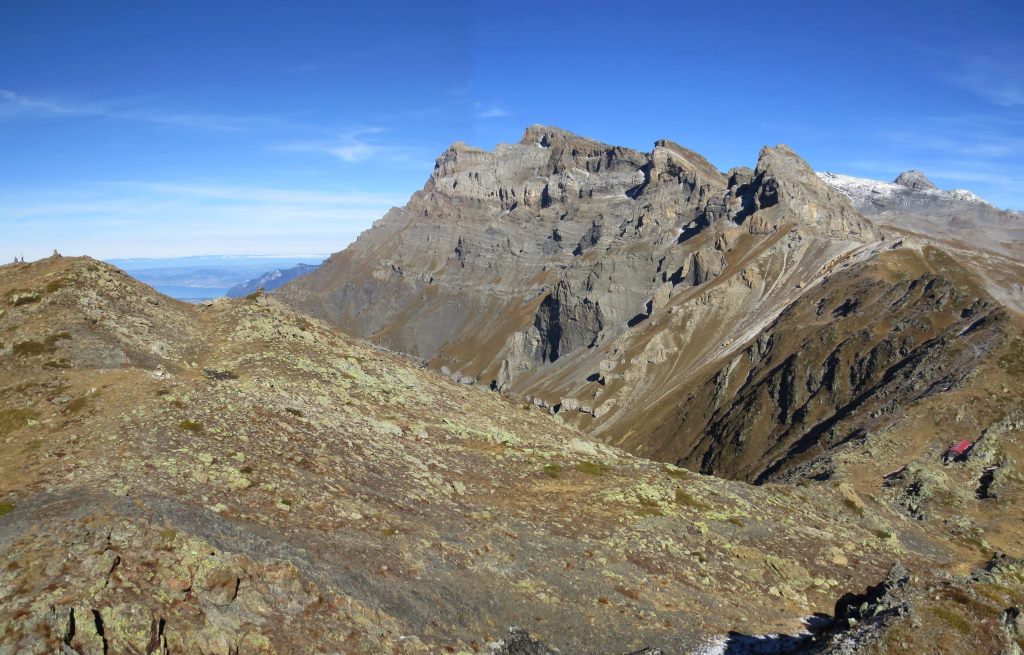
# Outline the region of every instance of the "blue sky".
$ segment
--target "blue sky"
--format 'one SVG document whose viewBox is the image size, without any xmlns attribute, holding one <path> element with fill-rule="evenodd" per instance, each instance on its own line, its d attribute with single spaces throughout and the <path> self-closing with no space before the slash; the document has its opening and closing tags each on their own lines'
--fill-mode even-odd
<svg viewBox="0 0 1024 655">
<path fill-rule="evenodd" d="M 1024 209 L 1024 6 L 1019 2 L 930 1 L 835 3 L 779 2 L 649 2 L 634 10 L 619 2 L 458 2 L 404 3 L 7 0 L 0 7 L 0 261 L 61 251 L 107 258 L 229 254 L 301 255 L 339 250 L 391 206 L 403 204 L 428 178 L 435 156 L 457 139 L 487 148 L 518 139 L 529 123 L 554 124 L 604 141 L 648 150 L 657 138 L 669 138 L 703 153 L 717 166 L 752 165 L 762 144 L 789 143 L 817 169 L 890 180 L 904 168 L 921 168 L 943 187 L 971 189 L 999 206 Z"/>
</svg>

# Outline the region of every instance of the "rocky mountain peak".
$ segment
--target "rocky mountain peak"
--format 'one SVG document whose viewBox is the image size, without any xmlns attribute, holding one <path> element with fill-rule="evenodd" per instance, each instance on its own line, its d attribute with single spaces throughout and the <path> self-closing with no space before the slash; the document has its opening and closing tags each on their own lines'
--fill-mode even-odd
<svg viewBox="0 0 1024 655">
<path fill-rule="evenodd" d="M 832 189 L 819 178 L 807 162 L 784 143 L 773 147 L 765 146 L 760 152 L 753 179 L 746 187 L 746 193 L 754 194 L 755 206 L 762 210 L 779 207 L 774 216 L 763 214 L 756 217 L 762 225 L 752 225 L 751 229 L 762 231 L 768 227 L 766 223 L 774 219 L 776 225 L 783 220 L 791 220 L 832 237 L 862 241 L 873 241 L 879 239 L 879 234 L 872 224 L 855 210 L 848 198 Z M 736 178 L 735 172 L 731 177 Z"/>
<path fill-rule="evenodd" d="M 607 148 L 611 146 L 595 140 L 580 136 L 568 130 L 554 126 L 535 124 L 527 127 L 519 143 L 523 145 L 535 145 L 546 148 L 558 145 L 564 145 L 569 143 L 586 144 L 602 148 Z"/>
<path fill-rule="evenodd" d="M 685 170 L 695 173 L 704 180 L 724 188 L 725 176 L 717 168 L 701 155 L 672 141 L 665 139 L 660 139 L 655 142 L 651 156 L 656 168 L 666 168 L 669 161 Z"/>
<path fill-rule="evenodd" d="M 460 141 L 456 141 L 437 157 L 431 179 L 432 180 L 442 177 L 450 176 L 462 171 L 478 162 L 488 154 L 484 151 Z"/>
<path fill-rule="evenodd" d="M 961 189 L 944 190 L 936 187 L 919 171 L 909 169 L 891 182 L 821 171 L 818 176 L 831 188 L 848 197 L 856 210 L 883 228 L 892 228 L 903 233 L 910 232 L 930 240 L 938 240 L 953 244 L 962 243 L 963 235 L 969 233 L 973 245 L 1008 258 L 995 267 L 1015 266 L 1021 259 L 1021 227 L 1024 223 L 1024 213 L 1000 209 L 969 191 Z M 1009 286 L 1000 283 L 998 293 L 1004 301 L 1024 311 L 1024 296 L 1010 281 Z M 974 258 L 971 263 L 987 268 L 986 258 Z M 1007 280 L 1011 279 L 993 271 L 995 278 Z"/>
<path fill-rule="evenodd" d="M 939 188 L 931 182 L 921 171 L 912 169 L 902 172 L 895 178 L 894 183 L 906 187 L 917 190 L 934 190 Z"/>
</svg>

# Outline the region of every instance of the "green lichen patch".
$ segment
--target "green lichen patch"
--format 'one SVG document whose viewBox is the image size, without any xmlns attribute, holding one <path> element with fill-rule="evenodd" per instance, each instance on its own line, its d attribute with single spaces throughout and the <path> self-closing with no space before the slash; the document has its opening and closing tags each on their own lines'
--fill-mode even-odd
<svg viewBox="0 0 1024 655">
<path fill-rule="evenodd" d="M 8 303 L 15 307 L 26 305 L 38 302 L 42 296 L 37 292 L 26 289 L 13 289 L 6 294 L 5 298 Z"/>
<path fill-rule="evenodd" d="M 551 478 L 559 478 L 563 470 L 563 465 L 556 463 L 550 463 L 543 466 L 544 474 Z"/>
<path fill-rule="evenodd" d="M 643 498 L 637 498 L 638 506 L 635 510 L 636 513 L 641 516 L 661 516 L 665 513 L 661 509 L 660 503 L 651 499 Z"/>
<path fill-rule="evenodd" d="M 681 487 L 676 487 L 674 494 L 674 501 L 679 505 L 701 511 L 709 510 L 713 507 Z"/>
<path fill-rule="evenodd" d="M 4 437 L 25 426 L 31 421 L 36 419 L 38 415 L 35 411 L 27 409 L 4 409 L 0 411 L 0 437 Z"/>
<path fill-rule="evenodd" d="M 62 278 L 58 278 L 58 279 L 50 281 L 45 288 L 46 292 L 50 293 L 54 293 L 64 288 L 69 284 L 68 280 Z"/>
<path fill-rule="evenodd" d="M 608 472 L 610 468 L 607 464 L 596 462 L 586 461 L 588 462 L 580 462 L 575 466 L 579 472 L 589 475 L 600 476 Z"/>
</svg>

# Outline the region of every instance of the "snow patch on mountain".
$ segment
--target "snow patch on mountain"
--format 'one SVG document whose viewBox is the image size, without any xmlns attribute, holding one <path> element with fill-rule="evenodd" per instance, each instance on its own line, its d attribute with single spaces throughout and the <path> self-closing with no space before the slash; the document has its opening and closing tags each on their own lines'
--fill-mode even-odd
<svg viewBox="0 0 1024 655">
<path fill-rule="evenodd" d="M 989 204 L 977 195 L 965 189 L 944 190 L 940 189 L 913 188 L 892 182 L 888 182 L 828 172 L 817 172 L 818 177 L 831 187 L 849 197 L 858 208 L 882 205 L 886 206 L 902 198 L 913 198 L 923 201 Z"/>
</svg>

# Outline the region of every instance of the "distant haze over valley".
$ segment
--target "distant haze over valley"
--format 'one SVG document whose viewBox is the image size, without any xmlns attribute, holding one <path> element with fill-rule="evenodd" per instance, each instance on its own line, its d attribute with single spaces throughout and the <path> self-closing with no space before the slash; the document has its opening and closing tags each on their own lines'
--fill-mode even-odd
<svg viewBox="0 0 1024 655">
<path fill-rule="evenodd" d="M 137 279 L 153 287 L 158 291 L 179 300 L 200 301 L 226 296 L 230 288 L 258 278 L 274 271 L 292 268 L 300 264 L 318 265 L 327 255 L 314 254 L 309 256 L 225 255 L 213 255 L 167 258 L 142 258 L 108 259 L 107 262 L 122 269 Z"/>
</svg>

